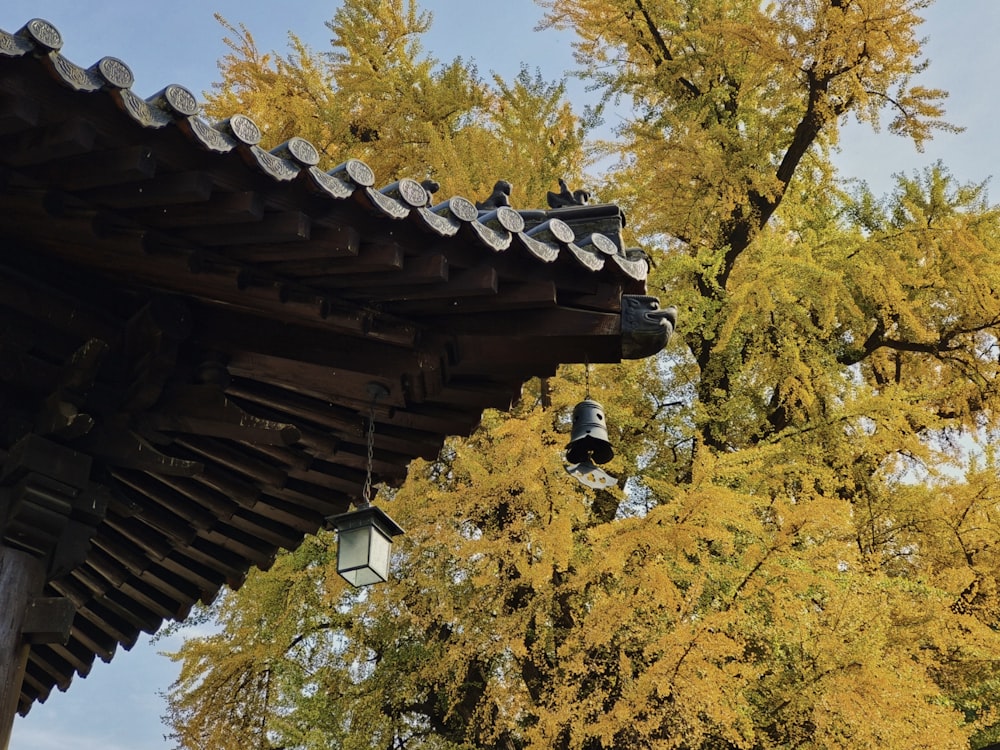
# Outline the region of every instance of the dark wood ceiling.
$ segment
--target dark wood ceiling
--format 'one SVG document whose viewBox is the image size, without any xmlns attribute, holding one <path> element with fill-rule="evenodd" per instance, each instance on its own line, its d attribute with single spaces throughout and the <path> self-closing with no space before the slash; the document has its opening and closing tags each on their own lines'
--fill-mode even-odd
<svg viewBox="0 0 1000 750">
<path fill-rule="evenodd" d="M 46 594 L 71 599 L 76 611 L 68 642 L 33 645 L 21 694 L 21 713 L 116 651 L 170 619 L 184 618 L 197 600 L 212 600 L 222 585 L 239 586 L 251 565 L 267 568 L 280 548 L 292 548 L 361 495 L 367 460 L 365 426 L 372 382 L 389 392 L 375 407 L 374 481 L 399 483 L 413 457 L 435 457 L 446 436 L 469 434 L 487 407 L 508 408 L 528 378 L 552 374 L 559 363 L 620 361 L 623 353 L 622 295 L 645 295 L 646 260 L 621 246 L 621 211 L 606 204 L 520 212 L 499 200 L 481 210 L 463 197 L 441 198 L 406 178 L 377 189 L 378 178 L 359 160 L 325 169 L 313 147 L 301 138 L 264 152 L 255 123 L 238 114 L 221 124 L 204 121 L 192 94 L 175 85 L 144 99 L 131 90 L 132 77 L 124 63 L 107 57 L 84 69 L 62 56 L 60 33 L 44 21 L 32 21 L 14 34 L 0 32 L 0 463 L 0 527 L 4 543 L 26 548 L 33 524 L 14 522 L 16 505 L 65 504 L 61 524 L 89 526 L 90 543 L 78 560 L 62 552 L 50 561 Z M 628 356 L 648 356 L 667 341 L 654 299 L 636 297 L 649 325 L 642 344 L 627 343 Z M 24 464 L 34 454 L 53 457 L 50 470 Z M 81 520 L 81 497 L 96 511 Z"/>
</svg>

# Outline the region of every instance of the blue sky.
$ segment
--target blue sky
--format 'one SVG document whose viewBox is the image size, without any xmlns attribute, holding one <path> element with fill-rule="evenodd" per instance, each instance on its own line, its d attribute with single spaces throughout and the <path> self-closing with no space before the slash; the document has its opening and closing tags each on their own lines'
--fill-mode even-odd
<svg viewBox="0 0 1000 750">
<path fill-rule="evenodd" d="M 174 82 L 200 95 L 218 78 L 216 62 L 225 52 L 222 30 L 212 16 L 217 11 L 234 23 L 245 22 L 263 50 L 283 50 L 290 30 L 319 51 L 327 48 L 330 35 L 324 24 L 337 6 L 336 0 L 288 0 L 271 4 L 230 0 L 171 0 L 167 4 L 130 0 L 4 0 L 0 6 L 0 28 L 13 33 L 31 18 L 41 17 L 55 24 L 64 37 L 63 54 L 84 67 L 109 54 L 129 64 L 136 78 L 134 90 L 145 97 Z M 940 159 L 960 181 L 985 181 L 999 169 L 1000 149 L 995 132 L 1000 113 L 995 72 L 1000 69 L 1000 48 L 994 43 L 1000 32 L 1000 3 L 995 0 L 940 0 L 928 13 L 924 30 L 931 67 L 920 79 L 924 85 L 949 90 L 948 120 L 967 129 L 959 135 L 940 133 L 921 155 L 908 141 L 884 133 L 876 134 L 851 123 L 844 134 L 838 163 L 845 178 L 865 179 L 878 195 L 891 189 L 893 173 L 909 174 Z M 177 667 L 156 652 L 177 645 L 168 641 L 150 645 L 145 638 L 130 652 L 120 651 L 109 666 L 98 661 L 87 679 L 75 679 L 67 693 L 57 693 L 16 721 L 10 750 L 164 750 L 172 746 L 163 737 L 161 693 L 175 677 Z M 482 76 L 494 71 L 509 79 L 524 63 L 553 79 L 574 67 L 568 34 L 534 31 L 542 14 L 531 0 L 423 0 L 420 5 L 434 13 L 434 26 L 425 41 L 426 50 L 442 61 L 459 56 L 476 61 Z M 588 96 L 580 83 L 570 83 L 575 101 Z"/>
</svg>

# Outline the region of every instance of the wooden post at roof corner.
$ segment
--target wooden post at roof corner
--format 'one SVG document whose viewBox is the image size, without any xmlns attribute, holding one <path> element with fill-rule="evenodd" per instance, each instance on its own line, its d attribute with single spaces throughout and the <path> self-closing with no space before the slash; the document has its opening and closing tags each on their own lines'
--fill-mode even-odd
<svg viewBox="0 0 1000 750">
<path fill-rule="evenodd" d="M 30 647 L 22 632 L 29 603 L 41 594 L 45 581 L 45 568 L 44 561 L 29 553 L 11 548 L 0 542 L 0 750 L 7 750 L 18 705 L 23 677 Z"/>
<path fill-rule="evenodd" d="M 29 432 L 10 448 L 0 466 L 0 750 L 8 749 L 15 715 L 18 711 L 26 668 L 32 644 L 67 643 L 75 614 L 75 605 L 64 597 L 43 597 L 45 584 L 83 563 L 90 545 L 90 541 L 107 508 L 107 497 L 95 491 L 90 481 L 91 457 Z"/>
</svg>

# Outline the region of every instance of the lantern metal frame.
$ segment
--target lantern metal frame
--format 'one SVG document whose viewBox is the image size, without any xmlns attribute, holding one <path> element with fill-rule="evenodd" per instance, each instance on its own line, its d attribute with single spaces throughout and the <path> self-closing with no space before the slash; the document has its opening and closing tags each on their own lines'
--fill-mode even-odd
<svg viewBox="0 0 1000 750">
<path fill-rule="evenodd" d="M 332 517 L 330 521 L 338 533 L 337 573 L 353 586 L 360 587 L 387 581 L 393 537 L 403 534 L 404 530 L 380 508 L 369 505 L 354 511 Z"/>
</svg>

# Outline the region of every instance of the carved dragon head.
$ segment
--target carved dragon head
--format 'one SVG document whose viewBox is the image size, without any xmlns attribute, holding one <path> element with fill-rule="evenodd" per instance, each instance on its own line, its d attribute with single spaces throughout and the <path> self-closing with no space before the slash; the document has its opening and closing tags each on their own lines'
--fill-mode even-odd
<svg viewBox="0 0 1000 750">
<path fill-rule="evenodd" d="M 667 344 L 675 328 L 677 320 L 677 309 L 673 305 L 661 310 L 659 301 L 656 297 L 645 295 L 623 295 L 621 301 L 622 331 L 622 359 L 639 359 L 652 356 L 662 350 Z"/>
</svg>

